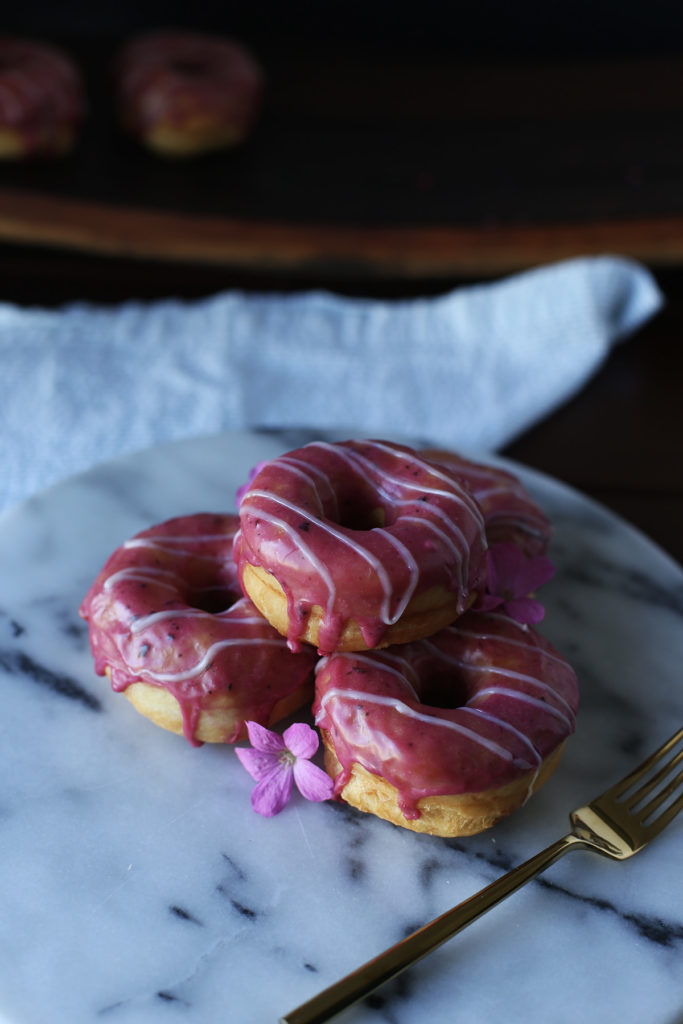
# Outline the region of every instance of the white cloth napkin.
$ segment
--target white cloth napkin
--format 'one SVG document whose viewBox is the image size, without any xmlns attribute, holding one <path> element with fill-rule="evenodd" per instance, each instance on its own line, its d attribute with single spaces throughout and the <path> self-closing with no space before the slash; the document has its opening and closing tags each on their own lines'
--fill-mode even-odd
<svg viewBox="0 0 683 1024">
<path fill-rule="evenodd" d="M 659 309 L 663 298 L 646 268 L 618 257 L 575 259 L 526 272 L 495 283 L 465 287 L 439 297 L 396 301 L 358 300 L 316 291 L 291 295 L 253 295 L 231 292 L 196 301 L 131 302 L 112 309 L 77 304 L 54 311 L 0 304 L 0 439 L 2 447 L 0 509 L 64 477 L 103 460 L 164 441 L 241 429 L 301 428 L 360 436 L 405 437 L 464 450 L 495 451 L 576 392 L 607 356 L 612 345 L 634 331 Z"/>
</svg>

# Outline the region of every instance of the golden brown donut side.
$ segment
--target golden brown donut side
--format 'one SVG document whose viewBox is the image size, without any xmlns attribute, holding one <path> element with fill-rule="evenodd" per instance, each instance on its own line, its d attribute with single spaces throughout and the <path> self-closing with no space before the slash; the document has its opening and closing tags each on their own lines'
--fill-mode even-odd
<svg viewBox="0 0 683 1024">
<path fill-rule="evenodd" d="M 379 648 L 409 642 L 418 637 L 430 636 L 450 624 L 459 614 L 458 600 L 444 587 L 435 587 L 420 594 L 409 603 L 399 621 L 388 627 L 382 639 L 375 647 Z M 261 567 L 244 564 L 241 584 L 248 596 L 261 613 L 281 635 L 288 636 L 291 627 L 289 618 L 287 598 L 283 589 L 274 576 Z M 337 642 L 337 651 L 361 651 L 370 649 L 366 643 L 359 624 L 353 619 L 346 623 Z M 300 638 L 305 643 L 318 647 L 323 610 L 319 605 L 313 605 Z"/>
<path fill-rule="evenodd" d="M 538 772 L 530 771 L 499 788 L 491 788 L 480 792 L 426 797 L 419 800 L 417 806 L 420 814 L 418 818 L 406 819 L 398 804 L 399 791 L 385 779 L 369 772 L 357 763 L 353 765 L 350 779 L 341 792 L 341 798 L 350 805 L 361 811 L 373 814 L 398 826 L 420 833 L 446 837 L 470 836 L 488 829 L 501 819 L 525 804 L 529 797 L 546 782 L 555 770 L 561 758 L 564 747 L 564 742 L 544 760 Z M 328 733 L 321 729 L 325 753 L 325 768 L 334 780 L 342 769 Z"/>
<path fill-rule="evenodd" d="M 194 740 L 200 743 L 223 743 L 228 736 L 233 738 L 233 743 L 247 738 L 246 728 L 244 724 L 244 711 L 229 694 L 218 694 L 199 712 L 193 734 Z M 138 682 L 129 685 L 123 692 L 135 709 L 139 713 L 161 728 L 182 736 L 185 730 L 185 717 L 180 703 L 169 691 L 148 683 Z M 277 701 L 262 724 L 268 727 L 282 720 L 301 708 L 310 704 L 313 693 L 313 682 L 307 679 L 299 688 Z M 107 676 L 112 675 L 107 668 Z"/>
</svg>

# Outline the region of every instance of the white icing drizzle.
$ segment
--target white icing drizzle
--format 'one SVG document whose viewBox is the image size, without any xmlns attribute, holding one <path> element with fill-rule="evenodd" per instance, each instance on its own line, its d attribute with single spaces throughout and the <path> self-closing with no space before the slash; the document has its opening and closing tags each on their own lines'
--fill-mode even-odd
<svg viewBox="0 0 683 1024">
<path fill-rule="evenodd" d="M 170 619 L 203 619 L 208 622 L 218 619 L 223 620 L 228 616 L 233 617 L 240 626 L 246 625 L 265 626 L 265 620 L 259 615 L 243 616 L 234 616 L 235 610 L 247 604 L 247 598 L 242 598 L 223 613 L 214 613 L 198 608 L 191 607 L 172 609 L 167 609 L 142 616 L 132 622 L 130 629 L 132 634 L 138 634 L 149 627 Z"/>
<path fill-rule="evenodd" d="M 410 688 L 414 688 L 416 692 L 419 687 L 419 677 L 413 666 L 409 663 L 405 657 L 394 652 L 401 649 L 401 645 L 398 645 L 393 648 L 382 648 L 375 652 L 375 657 L 385 663 L 389 662 L 398 665 L 405 676 Z M 346 657 L 353 658 L 354 652 L 349 652 Z M 407 679 L 409 675 L 411 682 Z"/>
<path fill-rule="evenodd" d="M 542 755 L 540 753 L 528 737 L 506 721 L 490 713 L 478 708 L 464 706 L 461 710 L 480 716 L 499 726 L 509 730 L 525 743 L 532 753 L 535 760 L 535 767 L 526 792 L 524 803 L 528 801 L 533 794 L 535 784 L 539 774 L 543 761 Z"/>
<path fill-rule="evenodd" d="M 185 556 L 202 561 L 215 562 L 217 557 L 214 552 L 198 552 L 195 546 L 205 542 L 214 542 L 229 543 L 229 538 L 224 535 L 217 535 L 213 536 L 204 536 L 200 538 L 184 537 L 165 537 L 161 540 L 154 537 L 144 538 L 134 538 L 124 543 L 122 547 L 127 549 L 138 548 L 143 548 L 168 554 L 174 557 Z M 189 544 L 193 547 L 183 547 L 182 544 Z"/>
<path fill-rule="evenodd" d="M 321 700 L 321 710 L 332 698 L 345 699 L 366 702 L 392 708 L 397 712 L 418 721 L 449 729 L 468 738 L 502 759 L 509 762 L 513 760 L 513 756 L 511 752 L 497 743 L 449 719 L 443 719 L 437 716 L 418 711 L 410 707 L 398 698 L 386 697 L 354 690 L 341 689 L 337 687 L 331 687 L 325 694 Z M 315 720 L 317 724 L 321 717 L 320 712 Z"/>
<path fill-rule="evenodd" d="M 498 495 L 503 495 L 512 494 L 517 497 L 523 497 L 519 487 L 514 487 L 508 484 L 498 483 L 488 487 L 474 487 L 473 492 L 480 503 Z M 469 475 L 471 475 L 468 468 L 464 471 Z"/>
<path fill-rule="evenodd" d="M 545 531 L 544 525 L 541 519 L 536 520 L 538 525 L 534 525 L 530 520 L 525 520 L 520 517 L 512 515 L 506 511 L 501 511 L 487 515 L 487 524 L 490 528 L 495 525 L 503 524 L 536 537 L 545 537 Z"/>
<path fill-rule="evenodd" d="M 506 624 L 525 634 L 529 634 L 531 630 L 529 624 L 520 622 L 499 611 L 493 610 L 480 614 L 491 620 Z"/>
<path fill-rule="evenodd" d="M 469 574 L 469 549 L 465 537 L 456 525 L 448 520 L 443 510 L 432 507 L 431 511 L 436 513 L 447 521 L 462 543 L 461 548 L 456 547 L 443 531 L 431 520 L 413 516 L 402 516 L 402 522 L 414 522 L 429 529 L 440 538 L 450 550 L 460 569 L 461 582 L 465 582 Z"/>
<path fill-rule="evenodd" d="M 444 628 L 444 631 L 461 637 L 483 641 L 490 640 L 498 640 L 502 643 L 508 644 L 523 650 L 534 652 L 561 665 L 566 664 L 563 658 L 559 655 L 545 649 L 541 645 L 528 643 L 495 633 L 476 631 L 464 630 L 456 623 Z"/>
<path fill-rule="evenodd" d="M 484 519 L 478 503 L 468 490 L 452 477 L 432 463 L 416 454 L 395 449 L 381 442 L 371 442 L 370 447 L 386 452 L 401 461 L 406 461 L 425 469 L 449 486 L 447 491 L 435 490 L 429 493 L 441 494 L 456 497 L 460 504 L 468 508 L 476 522 L 479 524 L 482 536 L 484 535 Z M 454 487 L 458 489 L 460 495 L 459 499 L 451 493 Z M 413 485 L 421 490 L 426 490 L 419 485 Z M 364 458 L 360 454 L 353 452 L 360 458 Z M 398 480 L 399 483 L 404 481 Z"/>
<path fill-rule="evenodd" d="M 496 673 L 504 676 L 508 679 L 523 682 L 538 688 L 556 699 L 564 706 L 571 717 L 571 721 L 556 708 L 542 701 L 530 697 L 530 701 L 536 701 L 542 707 L 554 713 L 563 719 L 569 728 L 573 729 L 574 714 L 568 702 L 553 687 L 534 676 L 519 672 L 493 663 L 477 664 L 472 663 L 445 652 L 440 648 L 436 647 L 431 640 L 426 639 L 421 642 L 439 657 L 451 664 L 464 670 L 479 672 Z M 512 693 L 519 693 L 520 691 L 507 690 L 497 686 L 478 691 L 480 695 L 485 692 Z"/>
<path fill-rule="evenodd" d="M 328 615 L 332 613 L 336 591 L 334 582 L 324 563 L 312 552 L 309 545 L 305 543 L 299 531 L 282 519 L 248 504 L 248 497 L 242 502 L 241 511 L 245 510 L 283 531 L 300 551 L 322 578 L 328 590 L 328 600 L 326 611 Z"/>
<path fill-rule="evenodd" d="M 489 467 L 463 460 L 448 463 L 453 472 L 462 474 L 476 500 L 483 506 L 487 502 L 500 496 L 504 499 L 509 496 L 523 503 L 525 507 L 524 514 L 504 509 L 484 509 L 484 516 L 487 527 L 494 523 L 502 523 L 533 536 L 544 537 L 549 527 L 546 518 L 537 507 L 519 480 L 511 476 L 500 476 L 495 467 Z"/>
<path fill-rule="evenodd" d="M 504 687 L 495 686 L 484 688 L 478 691 L 477 697 L 489 696 L 493 694 L 504 695 L 528 704 L 546 712 L 556 717 L 563 722 L 567 729 L 571 732 L 573 728 L 573 715 L 571 720 L 558 709 L 542 700 L 520 691 Z"/>
<path fill-rule="evenodd" d="M 311 442 L 308 447 L 318 447 L 332 452 L 341 458 L 356 471 L 360 469 L 379 481 L 374 486 L 393 504 L 401 504 L 383 488 L 382 479 L 389 480 L 401 488 L 417 491 L 453 501 L 468 512 L 477 525 L 483 542 L 485 542 L 485 522 L 478 504 L 471 494 L 454 479 L 448 476 L 429 462 L 409 453 L 394 449 L 379 442 L 368 442 L 367 446 L 388 454 L 396 460 L 412 463 L 448 485 L 447 489 L 429 486 L 413 481 L 409 478 L 399 477 L 385 469 L 381 469 L 359 452 L 322 441 Z"/>
<path fill-rule="evenodd" d="M 290 455 L 285 455 L 278 458 L 277 463 L 281 465 L 299 468 L 306 477 L 307 475 L 311 485 L 316 491 L 321 509 L 323 508 L 323 503 L 318 491 L 310 476 L 311 473 L 323 481 L 327 489 L 333 505 L 331 518 L 338 517 L 338 505 L 336 493 L 327 474 L 313 463 L 307 463 L 301 460 L 295 458 Z"/>
<path fill-rule="evenodd" d="M 365 664 L 374 672 L 386 672 L 394 676 L 417 702 L 421 703 L 419 695 L 416 690 L 406 677 L 406 670 L 413 671 L 406 661 L 398 656 L 387 655 L 383 649 L 380 653 L 381 657 L 371 657 L 358 652 L 341 652 L 336 655 L 337 658 Z M 399 663 L 400 668 L 395 667 L 387 662 L 394 661 Z"/>
<path fill-rule="evenodd" d="M 405 544 L 395 537 L 389 531 L 380 528 L 377 532 L 382 534 L 384 537 L 404 559 L 410 573 L 410 580 L 398 605 L 393 616 L 383 620 L 393 623 L 399 620 L 403 614 L 413 595 L 419 579 L 419 569 L 415 559 Z M 387 614 L 389 605 L 387 600 Z"/>
<path fill-rule="evenodd" d="M 163 550 L 169 549 L 176 552 L 176 545 L 188 545 L 193 546 L 209 542 L 229 542 L 229 533 L 205 534 L 193 536 L 188 536 L 165 534 L 161 537 L 157 535 L 152 535 L 144 537 L 135 537 L 126 541 L 120 546 L 124 549 L 139 548 L 159 548 Z"/>
<path fill-rule="evenodd" d="M 316 485 L 311 475 L 303 468 L 293 459 L 286 457 L 280 457 L 278 460 L 278 466 L 298 477 L 306 483 L 313 493 L 317 503 L 319 515 L 324 517 L 324 506 Z M 325 480 L 329 484 L 328 479 L 324 473 L 319 473 Z"/>
<path fill-rule="evenodd" d="M 140 671 L 140 675 L 151 680 L 155 680 L 160 683 L 171 683 L 187 681 L 196 677 L 206 670 L 216 653 L 223 649 L 236 646 L 245 646 L 264 645 L 282 647 L 286 647 L 286 643 L 283 638 L 269 638 L 255 637 L 253 638 L 237 638 L 218 641 L 209 647 L 202 658 L 194 665 L 182 671 L 173 673 L 163 673 L 145 670 Z"/>
<path fill-rule="evenodd" d="M 505 729 L 513 733 L 519 740 L 523 742 L 532 753 L 536 766 L 539 767 L 543 760 L 542 756 L 530 738 L 504 719 L 480 708 L 473 707 L 468 704 L 463 706 L 460 710 L 477 716 Z"/>
<path fill-rule="evenodd" d="M 139 633 L 151 626 L 168 619 L 185 618 L 208 619 L 213 617 L 207 612 L 197 608 L 179 608 L 177 609 L 169 609 L 152 613 L 134 620 L 130 627 L 130 632 L 134 635 Z"/>
<path fill-rule="evenodd" d="M 172 589 L 177 589 L 180 584 L 179 578 L 176 573 L 156 567 L 146 566 L 142 567 L 131 567 L 117 571 L 107 578 L 102 588 L 108 592 L 118 583 L 124 580 L 133 580 L 146 583 L 152 583 Z M 168 580 L 162 579 L 167 576 Z"/>
</svg>

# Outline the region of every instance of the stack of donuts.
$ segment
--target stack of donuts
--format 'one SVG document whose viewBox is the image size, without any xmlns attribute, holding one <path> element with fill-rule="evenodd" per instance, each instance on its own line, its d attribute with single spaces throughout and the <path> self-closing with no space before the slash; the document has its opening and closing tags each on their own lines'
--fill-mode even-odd
<svg viewBox="0 0 683 1024">
<path fill-rule="evenodd" d="M 143 33 L 127 41 L 115 57 L 112 88 L 116 110 L 123 128 L 150 151 L 165 158 L 184 158 L 233 147 L 243 142 L 250 132 L 259 110 L 264 84 L 264 73 L 258 61 L 244 45 L 230 38 L 199 32 L 161 30 Z M 0 36 L 0 160 L 59 157 L 72 150 L 87 107 L 84 80 L 74 60 L 63 48 L 35 39 Z"/>
<path fill-rule="evenodd" d="M 552 531 L 546 517 L 514 475 L 446 452 L 418 452 L 400 444 L 366 441 L 315 442 L 261 465 L 240 492 L 239 516 L 202 514 L 171 520 L 131 538 L 110 557 L 82 603 L 98 674 L 108 674 L 115 690 L 124 692 L 142 714 L 193 742 L 233 742 L 244 737 L 248 720 L 269 726 L 300 708 L 313 708 L 336 798 L 414 831 L 450 836 L 478 833 L 524 803 L 551 774 L 574 727 L 579 694 L 574 670 L 538 631 L 508 614 L 504 600 L 486 601 L 494 546 L 514 546 L 521 561 L 544 557 Z"/>
</svg>

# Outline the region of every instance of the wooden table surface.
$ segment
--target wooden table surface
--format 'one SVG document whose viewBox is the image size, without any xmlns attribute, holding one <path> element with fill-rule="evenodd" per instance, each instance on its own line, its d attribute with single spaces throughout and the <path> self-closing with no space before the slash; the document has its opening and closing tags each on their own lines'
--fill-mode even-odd
<svg viewBox="0 0 683 1024">
<path fill-rule="evenodd" d="M 19 303 L 55 305 L 83 298 L 110 303 L 133 297 L 198 296 L 231 286 L 264 291 L 324 287 L 347 294 L 394 297 L 430 294 L 571 255 L 611 252 L 637 257 L 652 267 L 667 297 L 666 309 L 636 336 L 620 346 L 581 393 L 506 449 L 507 455 L 581 489 L 632 522 L 683 563 L 682 387 L 683 369 L 683 62 L 673 58 L 546 65 L 452 66 L 446 61 L 379 59 L 354 52 L 302 53 L 285 65 L 275 52 L 262 54 L 269 72 L 269 93 L 259 129 L 245 149 L 189 164 L 167 164 L 143 153 L 119 134 L 110 111 L 106 69 L 112 41 L 99 42 L 86 59 L 92 111 L 77 152 L 61 164 L 0 167 L 0 299 Z"/>
</svg>

